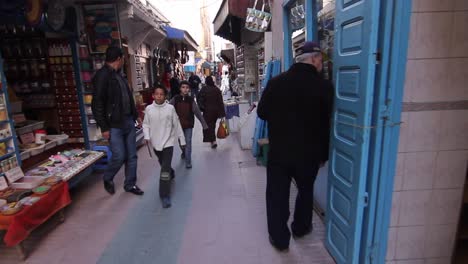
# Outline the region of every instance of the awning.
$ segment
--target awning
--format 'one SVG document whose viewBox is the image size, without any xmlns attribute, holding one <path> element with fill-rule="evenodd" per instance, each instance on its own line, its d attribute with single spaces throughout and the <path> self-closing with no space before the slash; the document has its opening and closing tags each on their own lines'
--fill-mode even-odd
<svg viewBox="0 0 468 264">
<path fill-rule="evenodd" d="M 242 32 L 245 22 L 247 8 L 252 7 L 252 1 L 248 0 L 223 0 L 223 1 L 213 22 L 214 26 L 214 31 L 215 35 L 219 36 L 232 42 L 237 45 L 241 45 Z M 258 3 L 257 8 L 262 6 Z"/>
<path fill-rule="evenodd" d="M 198 49 L 198 45 L 197 43 L 192 37 L 189 33 L 184 30 L 179 29 L 167 26 L 163 26 L 164 30 L 165 30 L 167 35 L 167 39 L 175 41 L 179 41 L 184 44 L 187 45 L 187 50 L 190 51 L 197 51 Z"/>
<path fill-rule="evenodd" d="M 235 54 L 234 49 L 229 49 L 225 50 L 221 50 L 221 54 L 220 55 L 223 60 L 228 63 L 234 63 L 234 58 Z"/>
<path fill-rule="evenodd" d="M 122 35 L 128 38 L 129 42 L 132 47 L 136 47 L 145 42 L 152 44 L 150 45 L 158 46 L 161 41 L 166 37 L 166 32 L 161 28 L 159 24 L 154 21 L 148 13 L 139 6 L 127 5 L 120 13 L 120 27 Z"/>
<path fill-rule="evenodd" d="M 191 66 L 184 65 L 184 71 L 187 72 L 196 72 L 196 66 L 194 65 L 189 65 Z"/>
</svg>

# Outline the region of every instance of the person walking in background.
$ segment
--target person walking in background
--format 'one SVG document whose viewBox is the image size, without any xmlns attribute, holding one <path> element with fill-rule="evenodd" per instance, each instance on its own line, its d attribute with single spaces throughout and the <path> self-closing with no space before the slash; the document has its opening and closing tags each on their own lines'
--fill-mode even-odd
<svg viewBox="0 0 468 264">
<path fill-rule="evenodd" d="M 291 225 L 292 234 L 296 238 L 303 237 L 312 231 L 313 199 L 314 182 L 319 169 L 328 160 L 330 125 L 333 97 L 333 88 L 330 82 L 322 78 L 322 55 L 319 45 L 313 42 L 306 42 L 296 50 L 296 63 L 286 72 L 270 80 L 260 100 L 257 111 L 259 117 L 268 122 L 269 136 L 269 147 L 267 167 L 267 179 L 266 200 L 268 227 L 270 242 L 274 247 L 281 251 L 288 249 L 291 233 L 288 227 L 290 190 L 291 179 L 295 180 L 298 190 L 293 221 Z"/>
<path fill-rule="evenodd" d="M 179 80 L 175 75 L 171 74 L 170 83 L 170 92 L 171 90 L 170 96 L 171 98 L 179 94 L 180 94 L 179 85 Z"/>
<path fill-rule="evenodd" d="M 203 142 L 210 142 L 213 149 L 217 147 L 215 129 L 216 131 L 216 123 L 219 118 L 224 118 L 226 115 L 222 95 L 220 89 L 216 87 L 212 76 L 207 76 L 205 83 L 206 85 L 201 89 L 198 96 L 197 101 L 203 114 L 203 117 L 208 125 L 208 129 L 203 130 Z"/>
<path fill-rule="evenodd" d="M 172 161 L 174 145 L 178 139 L 182 147 L 185 146 L 185 139 L 181 128 L 179 119 L 174 107 L 166 101 L 167 95 L 167 90 L 161 85 L 159 85 L 154 88 L 153 93 L 154 103 L 146 107 L 145 116 L 143 123 L 143 129 L 145 142 L 153 147 L 161 167 L 160 175 L 159 194 L 164 208 L 169 208 L 171 204 L 170 194 L 171 190 L 171 182 L 175 177 L 175 172 L 171 165 Z"/>
<path fill-rule="evenodd" d="M 200 86 L 200 85 L 202 82 L 199 76 L 198 76 L 194 73 L 192 73 L 188 80 L 190 84 L 191 88 L 191 93 L 192 97 L 196 98 L 198 94 Z"/>
<path fill-rule="evenodd" d="M 104 186 L 106 191 L 110 194 L 114 194 L 115 190 L 113 179 L 125 162 L 125 175 L 124 190 L 140 196 L 144 193 L 136 184 L 137 178 L 137 159 L 135 122 L 138 118 L 132 91 L 128 84 L 127 80 L 121 75 L 120 71 L 124 63 L 124 59 L 122 49 L 115 47 L 109 47 L 106 51 L 105 65 L 99 70 L 98 70 L 93 78 L 93 84 L 94 88 L 92 104 L 92 112 L 104 138 L 110 141 L 110 148 L 112 153 L 112 157 L 104 176 Z"/>
<path fill-rule="evenodd" d="M 190 87 L 190 83 L 186 81 L 182 81 L 180 84 L 180 89 L 181 93 L 172 98 L 170 102 L 174 106 L 179 118 L 184 134 L 186 143 L 185 148 L 181 147 L 182 151 L 181 159 L 185 159 L 186 168 L 192 168 L 192 161 L 191 157 L 192 147 L 192 137 L 195 120 L 195 115 L 201 123 L 204 130 L 208 128 L 208 126 L 205 121 L 198 106 L 193 97 L 189 95 Z"/>
</svg>

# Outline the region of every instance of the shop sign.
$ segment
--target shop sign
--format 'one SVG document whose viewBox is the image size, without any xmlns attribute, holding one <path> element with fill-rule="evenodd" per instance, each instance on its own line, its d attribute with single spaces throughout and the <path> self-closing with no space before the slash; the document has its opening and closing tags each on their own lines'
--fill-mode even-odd
<svg viewBox="0 0 468 264">
<path fill-rule="evenodd" d="M 104 53 L 109 46 L 121 47 L 121 42 L 119 24 L 117 8 L 116 4 L 83 4 L 83 15 L 85 28 L 88 38 L 89 48 L 91 53 Z"/>
</svg>

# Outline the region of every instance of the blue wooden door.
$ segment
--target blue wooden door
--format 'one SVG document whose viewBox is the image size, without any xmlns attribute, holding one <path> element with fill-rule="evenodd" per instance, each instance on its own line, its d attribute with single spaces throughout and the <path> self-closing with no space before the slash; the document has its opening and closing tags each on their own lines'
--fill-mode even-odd
<svg viewBox="0 0 468 264">
<path fill-rule="evenodd" d="M 326 246 L 338 264 L 358 264 L 364 210 L 367 203 L 366 182 L 369 153 L 372 105 L 374 91 L 377 45 L 379 1 L 369 0 L 336 0 L 334 71 L 335 89 L 335 107 L 333 115 L 332 140 L 331 144 L 328 193 L 328 199 L 326 221 L 327 232 Z"/>
</svg>

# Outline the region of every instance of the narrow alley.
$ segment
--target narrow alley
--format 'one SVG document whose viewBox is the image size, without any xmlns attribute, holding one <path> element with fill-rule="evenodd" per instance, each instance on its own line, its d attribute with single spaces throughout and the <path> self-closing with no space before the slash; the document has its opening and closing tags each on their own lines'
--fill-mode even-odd
<svg viewBox="0 0 468 264">
<path fill-rule="evenodd" d="M 72 192 L 73 204 L 66 209 L 66 221 L 59 225 L 57 219 L 53 218 L 46 224 L 37 229 L 25 243 L 25 248 L 30 255 L 25 263 L 47 263 L 51 264 L 68 263 L 96 263 L 105 264 L 130 263 L 199 264 L 221 263 L 264 264 L 287 263 L 314 263 L 321 264 L 334 263 L 323 245 L 325 230 L 321 219 L 315 214 L 314 219 L 314 230 L 312 234 L 298 241 L 291 241 L 289 253 L 279 253 L 269 244 L 266 223 L 265 196 L 265 168 L 258 166 L 250 151 L 242 151 L 235 134 L 221 141 L 217 150 L 212 150 L 209 146 L 201 142 L 201 129 L 198 123 L 194 137 L 193 170 L 187 170 L 180 161 L 180 149 L 174 155 L 173 164 L 176 171 L 176 177 L 173 189 L 173 206 L 168 209 L 163 209 L 158 196 L 158 182 L 159 164 L 150 157 L 146 148 L 140 148 L 138 173 L 140 185 L 145 192 L 144 196 L 138 197 L 124 192 L 121 188 L 123 181 L 123 169 L 115 178 L 117 193 L 111 197 L 104 191 L 100 174 L 92 177 Z M 0 249 L 1 263 L 21 263 L 14 248 L 8 248 L 2 245 Z M 292 191 L 291 212 L 295 195 Z"/>
</svg>

